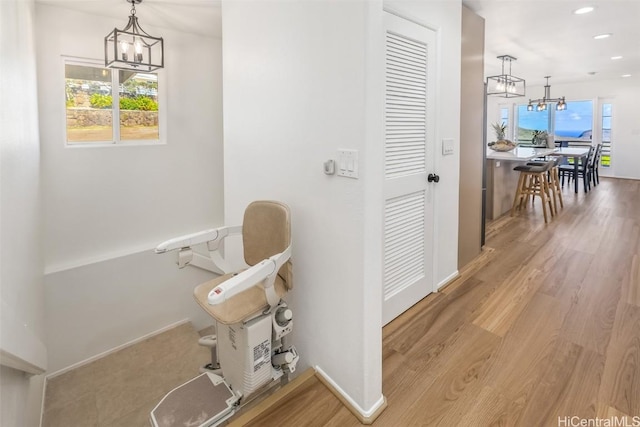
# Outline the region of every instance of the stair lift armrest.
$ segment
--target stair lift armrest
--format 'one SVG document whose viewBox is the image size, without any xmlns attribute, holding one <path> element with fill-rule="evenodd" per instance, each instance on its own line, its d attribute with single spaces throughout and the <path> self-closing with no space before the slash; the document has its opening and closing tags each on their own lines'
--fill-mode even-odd
<svg viewBox="0 0 640 427">
<path fill-rule="evenodd" d="M 290 259 L 291 255 L 291 244 L 283 252 L 275 255 L 269 258 L 271 260 L 275 263 L 275 273 L 267 277 L 263 285 L 267 301 L 270 306 L 270 309 L 272 309 L 280 302 L 280 298 L 275 290 L 274 284 L 277 274 L 280 270 L 283 265 Z"/>
<path fill-rule="evenodd" d="M 240 273 L 219 285 L 210 291 L 208 297 L 208 303 L 211 305 L 218 305 L 238 294 L 262 282 L 263 284 L 269 305 L 273 307 L 279 302 L 279 298 L 276 293 L 274 287 L 275 278 L 279 270 L 286 261 L 288 261 L 291 255 L 291 245 L 284 252 L 275 255 L 259 263 Z"/>
<path fill-rule="evenodd" d="M 276 271 L 274 262 L 269 259 L 267 259 L 230 278 L 210 291 L 208 295 L 208 303 L 211 305 L 218 305 L 238 294 L 258 284 L 266 279 L 271 274 Z"/>
<path fill-rule="evenodd" d="M 170 239 L 158 245 L 155 249 L 155 253 L 159 254 L 174 250 L 186 248 L 203 243 L 207 243 L 210 250 L 215 250 L 221 241 L 229 235 L 241 233 L 242 227 L 240 226 L 236 226 L 232 227 L 222 227 L 215 229 L 210 229 Z"/>
<path fill-rule="evenodd" d="M 292 249 L 290 244 L 284 251 L 269 258 L 269 259 L 274 261 L 276 265 L 276 272 L 278 272 L 283 265 L 291 258 L 291 253 Z M 275 279 L 275 274 L 274 277 Z"/>
</svg>

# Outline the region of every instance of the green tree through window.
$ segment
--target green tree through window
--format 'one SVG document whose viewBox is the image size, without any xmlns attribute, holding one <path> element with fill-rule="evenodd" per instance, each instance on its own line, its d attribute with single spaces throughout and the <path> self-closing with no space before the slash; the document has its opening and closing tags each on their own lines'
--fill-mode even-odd
<svg viewBox="0 0 640 427">
<path fill-rule="evenodd" d="M 139 73 L 127 70 L 113 71 L 96 65 L 70 62 L 65 64 L 65 92 L 67 144 L 88 143 L 115 143 L 131 141 L 156 141 L 160 140 L 158 117 L 159 106 L 158 97 L 158 79 L 155 73 Z M 114 99 L 118 99 L 117 108 L 114 108 Z M 115 128 L 112 123 L 119 123 Z"/>
</svg>

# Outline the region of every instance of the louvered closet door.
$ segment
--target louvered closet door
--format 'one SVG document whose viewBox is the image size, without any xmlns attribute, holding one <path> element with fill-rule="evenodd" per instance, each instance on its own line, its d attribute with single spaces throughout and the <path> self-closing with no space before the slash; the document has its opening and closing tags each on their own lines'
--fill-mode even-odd
<svg viewBox="0 0 640 427">
<path fill-rule="evenodd" d="M 434 83 L 435 33 L 425 27 L 385 12 L 386 41 L 385 136 L 385 166 L 384 257 L 383 324 L 387 323 L 433 291 L 433 252 L 432 245 L 433 213 L 431 187 L 427 182 L 427 173 L 433 166 L 434 122 Z"/>
</svg>

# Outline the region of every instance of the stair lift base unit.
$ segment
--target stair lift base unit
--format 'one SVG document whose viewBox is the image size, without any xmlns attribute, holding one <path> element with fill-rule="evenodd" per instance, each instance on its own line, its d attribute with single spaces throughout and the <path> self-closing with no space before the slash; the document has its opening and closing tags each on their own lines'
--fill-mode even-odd
<svg viewBox="0 0 640 427">
<path fill-rule="evenodd" d="M 205 427 L 216 426 L 226 421 L 240 409 L 275 387 L 288 382 L 289 374 L 294 372 L 299 358 L 295 348 L 286 342 L 293 327 L 293 314 L 282 298 L 291 287 L 291 250 L 290 215 L 288 207 L 282 203 L 270 201 L 258 201 L 250 204 L 246 209 L 242 226 L 206 230 L 169 240 L 156 247 L 156 253 L 177 252 L 177 264 L 180 269 L 191 265 L 222 275 L 195 288 L 194 296 L 199 305 L 216 320 L 216 335 L 201 338 L 199 343 L 210 349 L 212 360 L 201 375 L 169 392 L 151 412 L 150 420 L 153 427 Z M 230 271 L 229 265 L 219 250 L 224 239 L 233 234 L 242 234 L 245 263 L 250 267 L 241 271 Z M 192 245 L 208 251 L 209 258 L 191 249 Z"/>
<path fill-rule="evenodd" d="M 167 427 L 184 426 L 203 427 L 216 426 L 234 415 L 239 407 L 241 398 L 246 404 L 246 397 L 250 397 L 258 391 L 271 389 L 267 385 L 271 383 L 279 383 L 285 373 L 293 372 L 298 358 L 295 348 L 291 347 L 286 351 L 273 354 L 273 351 L 280 350 L 282 346 L 280 340 L 272 340 L 277 334 L 273 329 L 276 317 L 275 312 L 261 315 L 247 322 L 231 325 L 217 324 L 217 348 L 224 377 L 206 372 L 169 392 L 152 411 L 150 420 L 153 427 Z M 284 366 L 284 370 L 279 366 L 272 366 L 273 362 L 280 363 Z M 237 388 L 232 390 L 231 383 Z M 280 307 L 287 305 L 281 302 Z"/>
<path fill-rule="evenodd" d="M 225 379 L 231 384 L 235 385 L 243 396 L 248 396 L 270 381 L 272 377 L 271 354 L 271 316 L 264 316 L 244 324 L 226 325 L 218 323 L 218 355 Z"/>
</svg>

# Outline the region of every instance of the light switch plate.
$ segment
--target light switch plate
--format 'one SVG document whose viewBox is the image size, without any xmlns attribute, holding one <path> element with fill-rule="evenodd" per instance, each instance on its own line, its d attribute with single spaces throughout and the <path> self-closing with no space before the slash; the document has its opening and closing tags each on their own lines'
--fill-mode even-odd
<svg viewBox="0 0 640 427">
<path fill-rule="evenodd" d="M 454 140 L 451 138 L 446 138 L 442 140 L 442 155 L 450 155 L 454 154 Z"/>
<path fill-rule="evenodd" d="M 358 150 L 340 149 L 338 151 L 337 163 L 336 168 L 337 172 L 337 176 L 340 176 L 358 179 Z"/>
</svg>

